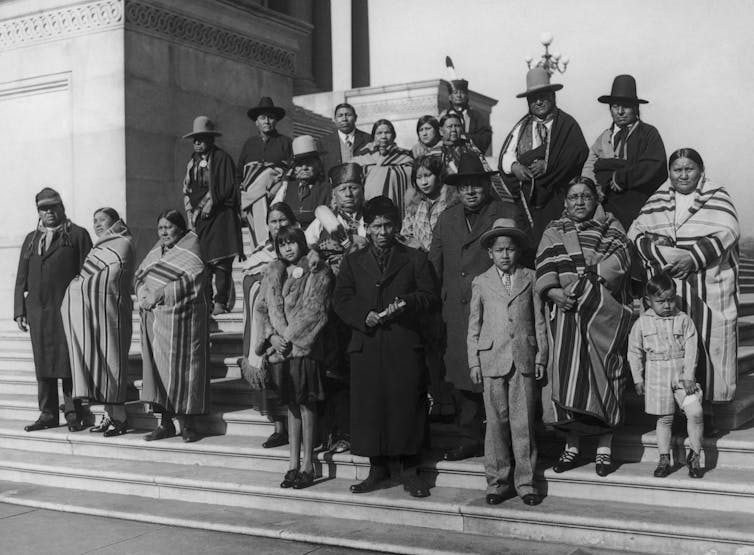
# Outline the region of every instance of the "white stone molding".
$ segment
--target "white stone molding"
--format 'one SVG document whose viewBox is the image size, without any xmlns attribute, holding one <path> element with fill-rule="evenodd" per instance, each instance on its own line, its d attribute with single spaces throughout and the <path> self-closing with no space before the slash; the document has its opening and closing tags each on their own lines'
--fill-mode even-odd
<svg viewBox="0 0 754 555">
<path fill-rule="evenodd" d="M 232 30 L 220 27 L 178 12 L 137 1 L 126 0 L 125 21 L 128 28 L 187 44 L 206 51 L 224 56 L 252 65 L 259 66 L 267 70 L 290 76 L 295 74 L 295 52 L 285 47 L 242 35 Z"/>
<path fill-rule="evenodd" d="M 122 24 L 123 16 L 123 0 L 99 0 L 95 1 L 37 13 L 0 22 L 0 48 L 6 49 L 17 48 L 36 43 L 57 40 L 74 35 L 88 33 L 110 28 L 116 28 Z"/>
<path fill-rule="evenodd" d="M 63 91 L 69 89 L 71 80 L 71 72 L 63 72 L 46 75 L 41 75 L 29 78 L 0 83 L 0 101 L 7 100 L 14 98 L 39 94 Z"/>
</svg>

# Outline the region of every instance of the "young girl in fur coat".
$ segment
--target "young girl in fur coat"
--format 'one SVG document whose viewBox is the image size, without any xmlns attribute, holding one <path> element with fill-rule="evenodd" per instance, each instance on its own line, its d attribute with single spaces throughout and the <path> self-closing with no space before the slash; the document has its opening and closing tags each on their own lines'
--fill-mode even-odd
<svg viewBox="0 0 754 555">
<path fill-rule="evenodd" d="M 314 469 L 312 461 L 318 401 L 324 400 L 324 392 L 321 362 L 323 355 L 320 337 L 326 322 L 334 278 L 327 267 L 317 270 L 311 270 L 306 256 L 308 249 L 304 232 L 297 228 L 287 227 L 280 230 L 273 243 L 279 260 L 270 263 L 263 278 L 254 316 L 260 331 L 255 347 L 256 354 L 265 356 L 270 368 L 271 387 L 277 390 L 281 403 L 287 404 L 290 453 L 290 464 L 280 487 L 302 489 L 314 482 Z M 303 462 L 299 460 L 303 446 Z"/>
</svg>

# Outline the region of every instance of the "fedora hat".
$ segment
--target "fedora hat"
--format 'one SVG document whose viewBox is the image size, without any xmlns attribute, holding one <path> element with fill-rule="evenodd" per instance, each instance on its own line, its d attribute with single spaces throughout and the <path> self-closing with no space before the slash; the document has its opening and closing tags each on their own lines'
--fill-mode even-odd
<svg viewBox="0 0 754 555">
<path fill-rule="evenodd" d="M 62 205 L 62 200 L 58 192 L 53 189 L 49 187 L 45 187 L 37 193 L 35 197 L 35 201 L 38 208 L 41 208 L 53 206 Z"/>
<path fill-rule="evenodd" d="M 192 132 L 183 136 L 184 139 L 193 138 L 202 135 L 221 136 L 221 132 L 216 131 L 215 123 L 206 116 L 199 116 L 194 119 Z"/>
<path fill-rule="evenodd" d="M 544 69 L 540 67 L 534 67 L 527 72 L 526 79 L 526 91 L 516 95 L 517 98 L 522 98 L 535 93 L 550 91 L 556 91 L 563 88 L 563 84 L 550 84 L 550 74 Z"/>
<path fill-rule="evenodd" d="M 636 88 L 636 83 L 635 78 L 631 75 L 625 74 L 616 76 L 613 81 L 611 93 L 608 95 L 599 96 L 598 102 L 608 104 L 619 102 L 627 102 L 633 104 L 645 104 L 649 101 L 637 97 Z"/>
<path fill-rule="evenodd" d="M 458 166 L 457 172 L 446 176 L 444 182 L 449 185 L 460 185 L 464 178 L 478 176 L 489 176 L 497 174 L 497 171 L 489 171 L 485 169 L 478 155 L 470 152 L 462 153 Z"/>
<path fill-rule="evenodd" d="M 330 186 L 335 187 L 344 183 L 354 183 L 363 184 L 364 176 L 362 167 L 358 164 L 350 162 L 333 167 L 328 174 Z"/>
<path fill-rule="evenodd" d="M 483 248 L 489 248 L 496 237 L 501 236 L 508 236 L 513 238 L 521 248 L 526 248 L 529 244 L 529 237 L 523 231 L 516 227 L 515 221 L 510 218 L 498 218 L 493 223 L 490 229 L 482 234 L 480 238 L 480 243 Z"/>
<path fill-rule="evenodd" d="M 315 138 L 310 135 L 302 135 L 293 139 L 292 144 L 293 160 L 299 160 L 324 154 L 319 148 L 319 144 L 316 138 Z"/>
<path fill-rule="evenodd" d="M 279 121 L 283 119 L 286 113 L 282 107 L 275 106 L 271 98 L 266 96 L 261 98 L 257 106 L 250 108 L 247 112 L 247 114 L 250 119 L 255 121 L 259 115 L 266 113 L 272 114 L 275 119 Z"/>
</svg>

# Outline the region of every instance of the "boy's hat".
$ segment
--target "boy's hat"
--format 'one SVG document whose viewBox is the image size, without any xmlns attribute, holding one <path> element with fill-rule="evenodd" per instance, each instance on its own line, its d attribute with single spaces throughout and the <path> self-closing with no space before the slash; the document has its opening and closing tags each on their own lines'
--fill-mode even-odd
<svg viewBox="0 0 754 555">
<path fill-rule="evenodd" d="M 483 248 L 489 248 L 497 236 L 508 236 L 513 238 L 522 249 L 528 247 L 529 242 L 529 238 L 523 231 L 516 227 L 515 221 L 510 218 L 497 218 L 489 230 L 483 233 L 480 239 L 480 243 Z"/>
</svg>

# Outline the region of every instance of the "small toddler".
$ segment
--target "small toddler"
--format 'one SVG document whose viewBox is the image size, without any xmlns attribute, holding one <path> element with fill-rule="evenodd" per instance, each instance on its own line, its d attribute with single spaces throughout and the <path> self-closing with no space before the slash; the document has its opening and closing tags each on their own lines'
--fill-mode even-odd
<svg viewBox="0 0 754 555">
<path fill-rule="evenodd" d="M 674 413 L 676 403 L 686 415 L 689 440 L 691 448 L 687 461 L 690 478 L 701 478 L 703 474 L 700 464 L 703 430 L 702 391 L 694 379 L 697 359 L 697 333 L 691 318 L 677 308 L 675 283 L 671 277 L 663 272 L 652 277 L 646 285 L 645 294 L 646 310 L 634 324 L 629 337 L 628 356 L 637 394 L 645 397 L 645 413 L 657 415 L 656 432 L 660 460 L 654 472 L 655 477 L 665 477 L 671 472 L 670 449 Z"/>
</svg>

